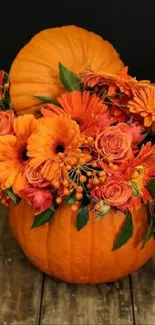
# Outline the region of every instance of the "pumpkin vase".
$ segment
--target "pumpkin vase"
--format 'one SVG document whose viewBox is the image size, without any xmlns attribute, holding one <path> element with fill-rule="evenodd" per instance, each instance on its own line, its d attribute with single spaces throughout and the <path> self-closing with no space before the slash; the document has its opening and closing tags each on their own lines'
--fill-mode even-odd
<svg viewBox="0 0 155 325">
<path fill-rule="evenodd" d="M 12 64 L 9 76 L 1 70 L 0 79 L 1 92 L 0 111 L 1 126 L 0 133 L 0 172 L 1 200 L 9 209 L 9 219 L 13 234 L 27 257 L 41 271 L 53 277 L 69 283 L 83 283 L 92 284 L 112 282 L 136 271 L 151 258 L 155 250 L 155 232 L 154 197 L 149 190 L 148 186 L 155 177 L 155 146 L 153 140 L 149 143 L 146 134 L 153 139 L 155 86 L 146 80 L 139 81 L 128 74 L 128 67 L 125 67 L 113 45 L 96 34 L 75 26 L 63 26 L 42 31 L 33 37 L 20 51 Z"/>
<path fill-rule="evenodd" d="M 138 211 L 134 211 L 132 217 L 133 217 L 134 233 L 127 243 L 120 248 L 114 251 L 112 249 L 116 238 L 125 219 L 124 213 L 117 211 L 111 211 L 103 218 L 95 222 L 95 212 L 90 212 L 90 218 L 88 224 L 78 232 L 75 225 L 77 212 L 73 212 L 69 205 L 62 204 L 57 211 L 51 222 L 35 229 L 31 229 L 34 216 L 33 209 L 22 200 L 17 207 L 10 207 L 9 212 L 9 220 L 13 233 L 29 260 L 34 264 L 42 271 L 51 276 L 62 280 L 69 283 L 93 283 L 91 284 L 111 282 L 130 274 L 139 268 L 151 258 L 155 250 L 155 240 L 153 237 L 148 241 L 143 249 L 141 249 L 144 236 L 148 227 L 148 221 L 146 209 L 143 204 Z"/>
</svg>

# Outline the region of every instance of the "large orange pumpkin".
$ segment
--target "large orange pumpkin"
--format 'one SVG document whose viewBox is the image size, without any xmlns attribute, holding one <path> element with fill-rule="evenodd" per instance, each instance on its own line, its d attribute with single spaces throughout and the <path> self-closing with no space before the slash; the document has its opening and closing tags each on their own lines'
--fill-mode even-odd
<svg viewBox="0 0 155 325">
<path fill-rule="evenodd" d="M 52 276 L 73 283 L 97 283 L 110 282 L 129 274 L 141 267 L 153 254 L 155 250 L 155 241 L 152 237 L 148 242 L 143 250 L 140 249 L 144 235 L 148 226 L 147 219 L 146 208 L 142 205 L 139 211 L 133 213 L 134 231 L 133 237 L 123 246 L 116 251 L 112 251 L 113 245 L 121 226 L 125 219 L 125 215 L 121 212 L 111 212 L 101 220 L 93 224 L 94 216 L 94 211 L 90 215 L 90 222 L 81 231 L 77 231 L 75 224 L 76 213 L 71 211 L 70 206 L 64 205 L 59 208 L 52 222 L 38 228 L 31 229 L 33 218 L 33 211 L 30 206 L 26 205 L 22 200 L 17 207 L 11 207 L 9 211 L 10 222 L 13 232 L 25 253 L 28 257 L 39 269 Z"/>
<path fill-rule="evenodd" d="M 10 76 L 11 86 L 10 90 L 11 100 L 14 108 L 18 114 L 21 114 L 32 111 L 42 103 L 38 100 L 34 99 L 32 95 L 42 95 L 55 97 L 64 91 L 58 76 L 58 63 L 60 62 L 70 70 L 76 73 L 82 72 L 85 68 L 90 67 L 95 71 L 103 71 L 111 73 L 117 73 L 123 68 L 123 64 L 113 46 L 99 36 L 93 33 L 78 27 L 72 26 L 63 26 L 65 27 L 48 29 L 41 32 L 34 36 L 30 42 L 19 52 L 12 65 L 10 72 Z"/>
</svg>

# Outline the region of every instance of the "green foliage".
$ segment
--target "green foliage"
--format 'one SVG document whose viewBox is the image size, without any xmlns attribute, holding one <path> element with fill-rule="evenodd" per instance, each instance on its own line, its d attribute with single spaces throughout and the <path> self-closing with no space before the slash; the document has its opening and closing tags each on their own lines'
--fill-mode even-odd
<svg viewBox="0 0 155 325">
<path fill-rule="evenodd" d="M 55 99 L 50 97 L 42 96 L 33 96 L 33 97 L 42 101 L 46 103 L 51 103 L 57 106 L 60 106 L 60 103 Z"/>
<path fill-rule="evenodd" d="M 89 218 L 89 214 L 88 205 L 84 205 L 86 206 L 81 206 L 81 207 L 78 212 L 76 220 L 76 224 L 77 230 L 81 230 L 88 222 Z"/>
<path fill-rule="evenodd" d="M 149 226 L 145 235 L 143 243 L 141 249 L 143 249 L 144 248 L 146 244 L 151 238 L 155 233 L 155 213 L 154 215 L 155 204 L 153 201 L 152 203 L 148 203 L 147 207 L 148 212 Z"/>
<path fill-rule="evenodd" d="M 114 245 L 113 250 L 113 251 L 121 247 L 128 242 L 128 240 L 132 237 L 133 233 L 133 225 L 132 216 L 130 212 L 128 210 L 127 215 L 127 217 L 121 231 L 118 236 Z"/>
<path fill-rule="evenodd" d="M 4 192 L 15 204 L 16 205 L 19 203 L 20 199 L 17 195 L 15 195 L 11 188 L 7 188 L 9 189 L 4 190 Z"/>
<path fill-rule="evenodd" d="M 77 200 L 75 196 L 76 194 L 76 190 L 73 190 L 67 198 L 66 201 L 66 203 L 70 205 L 74 204 Z"/>
<path fill-rule="evenodd" d="M 54 215 L 56 211 L 55 209 L 51 208 L 48 209 L 39 214 L 35 216 L 34 221 L 31 227 L 32 228 L 36 228 L 40 226 L 45 224 L 46 223 L 50 222 L 54 216 Z"/>
<path fill-rule="evenodd" d="M 60 62 L 59 65 L 59 71 L 60 79 L 62 83 L 66 90 L 70 92 L 70 91 L 77 90 L 81 91 L 80 81 L 79 80 L 76 74 L 72 72 L 61 64 Z"/>
<path fill-rule="evenodd" d="M 147 190 L 149 191 L 152 196 L 153 200 L 155 200 L 155 179 L 152 179 L 147 186 Z"/>
<path fill-rule="evenodd" d="M 91 201 L 90 200 L 90 196 L 87 194 L 85 192 L 83 198 L 81 202 L 81 206 L 78 212 L 76 220 L 76 224 L 77 230 L 81 230 L 88 222 L 89 218 L 89 209 L 88 207 Z"/>
</svg>

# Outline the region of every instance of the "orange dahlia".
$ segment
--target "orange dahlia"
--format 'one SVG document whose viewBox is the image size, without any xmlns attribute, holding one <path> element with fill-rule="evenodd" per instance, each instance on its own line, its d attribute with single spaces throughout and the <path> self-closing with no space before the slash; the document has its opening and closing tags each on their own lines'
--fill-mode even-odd
<svg viewBox="0 0 155 325">
<path fill-rule="evenodd" d="M 125 67 L 121 72 L 115 75 L 113 74 L 107 73 L 101 72 L 103 73 L 96 73 L 91 70 L 88 70 L 81 74 L 81 82 L 85 85 L 89 87 L 102 86 L 109 86 L 108 91 L 108 96 L 112 96 L 115 92 L 118 87 L 120 91 L 124 93 L 130 97 L 134 93 L 137 88 L 137 86 L 144 86 L 149 85 L 149 81 L 138 81 L 134 78 L 129 75 L 128 72 L 128 67 Z"/>
<path fill-rule="evenodd" d="M 79 148 L 81 144 L 82 137 L 80 135 L 80 130 L 78 124 L 67 116 L 63 115 L 56 116 L 49 118 L 42 118 L 41 122 L 40 122 L 36 132 L 29 138 L 28 145 L 28 155 L 31 159 L 30 164 L 33 167 L 37 167 L 43 164 L 43 166 L 41 170 L 44 178 L 52 182 L 53 185 L 60 181 L 61 177 L 65 175 L 71 166 L 77 164 L 77 159 L 82 153 Z M 85 160 L 84 154 L 82 156 Z"/>
<path fill-rule="evenodd" d="M 17 193 L 21 190 L 24 189 L 25 185 L 23 178 L 23 174 L 25 167 L 28 163 L 27 148 L 27 141 L 29 137 L 35 129 L 37 124 L 37 121 L 33 115 L 24 115 L 26 116 L 19 117 L 14 120 L 13 127 L 14 131 L 14 135 L 10 134 L 8 135 L 0 136 L 0 182 L 2 185 L 3 190 L 12 186 L 15 193 Z"/>
<path fill-rule="evenodd" d="M 140 116 L 144 117 L 144 125 L 147 127 L 151 126 L 151 125 L 155 120 L 155 86 L 150 86 L 152 87 L 146 87 L 137 89 L 133 99 L 128 102 L 128 109 L 129 109 L 131 113 L 135 113 L 140 115 Z"/>
<path fill-rule="evenodd" d="M 68 115 L 74 120 L 78 123 L 81 132 L 82 132 L 88 136 L 93 136 L 95 132 L 96 133 L 99 126 L 100 116 L 106 112 L 107 107 L 99 97 L 95 94 L 91 95 L 89 91 L 85 91 L 82 93 L 78 91 L 73 91 L 68 93 L 64 93 L 61 97 L 58 98 L 59 103 L 60 103 L 62 108 L 59 107 L 52 104 L 49 104 L 47 107 L 42 109 L 42 114 L 46 117 L 51 117 L 56 114 L 59 115 Z"/>
</svg>

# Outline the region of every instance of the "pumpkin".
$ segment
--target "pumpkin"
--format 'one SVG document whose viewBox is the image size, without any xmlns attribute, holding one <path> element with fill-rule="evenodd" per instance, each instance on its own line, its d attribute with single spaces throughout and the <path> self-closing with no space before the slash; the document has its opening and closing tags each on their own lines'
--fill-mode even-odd
<svg viewBox="0 0 155 325">
<path fill-rule="evenodd" d="M 143 204 L 138 211 L 133 211 L 134 233 L 127 243 L 120 248 L 114 251 L 112 249 L 115 240 L 125 219 L 125 215 L 119 211 L 116 212 L 112 211 L 97 222 L 93 222 L 95 212 L 91 212 L 89 222 L 82 230 L 77 231 L 75 226 L 76 212 L 72 212 L 69 205 L 61 205 L 57 211 L 52 221 L 37 228 L 31 229 L 34 217 L 34 213 L 31 207 L 27 205 L 24 201 L 20 201 L 19 205 L 15 207 L 10 207 L 9 214 L 10 225 L 14 234 L 28 258 L 41 270 L 50 275 L 70 283 L 101 283 L 110 282 L 123 277 L 133 272 L 142 266 L 153 254 L 155 250 L 155 239 L 151 238 L 143 249 L 141 249 L 142 244 L 148 225 L 146 209 Z"/>
<path fill-rule="evenodd" d="M 10 94 L 13 107 L 16 110 L 17 114 L 23 114 L 27 112 L 32 112 L 43 103 L 32 96 L 41 96 L 56 97 L 64 91 L 59 79 L 59 74 L 58 63 L 60 62 L 69 69 L 77 74 L 83 72 L 86 68 L 90 67 L 95 71 L 102 71 L 110 73 L 116 73 L 123 69 L 123 64 L 114 48 L 109 42 L 104 40 L 100 36 L 81 28 L 74 26 L 66 26 L 58 28 L 53 28 L 42 31 L 33 37 L 20 51 L 12 64 L 10 72 Z"/>
</svg>

